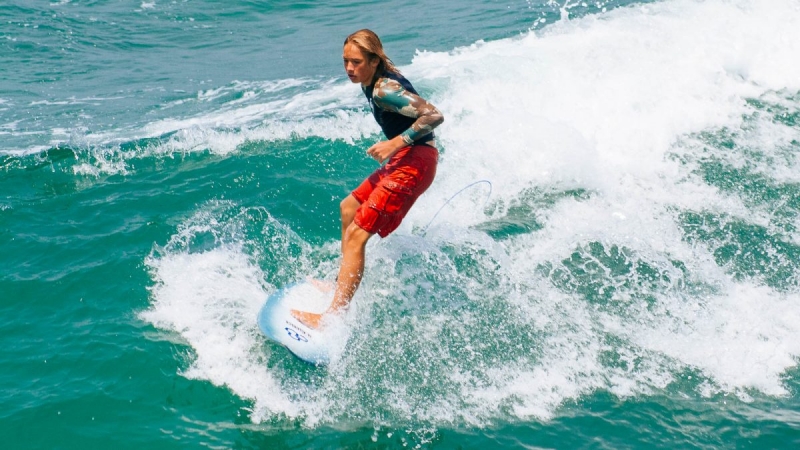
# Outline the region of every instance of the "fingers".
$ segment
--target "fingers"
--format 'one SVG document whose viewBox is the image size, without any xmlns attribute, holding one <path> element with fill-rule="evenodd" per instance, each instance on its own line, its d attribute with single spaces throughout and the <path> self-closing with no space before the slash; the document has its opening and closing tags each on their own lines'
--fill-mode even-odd
<svg viewBox="0 0 800 450">
<path fill-rule="evenodd" d="M 372 158 L 381 163 L 382 161 L 378 148 L 379 144 L 375 144 L 368 149 L 366 153 Z"/>
</svg>

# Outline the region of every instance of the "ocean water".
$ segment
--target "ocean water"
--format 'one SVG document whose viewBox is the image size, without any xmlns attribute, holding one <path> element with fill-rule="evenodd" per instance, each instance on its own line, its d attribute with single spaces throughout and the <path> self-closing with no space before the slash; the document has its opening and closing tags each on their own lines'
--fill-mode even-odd
<svg viewBox="0 0 800 450">
<path fill-rule="evenodd" d="M 515 0 L 328 2 L 163 0 L 5 1 L 0 8 L 0 444 L 9 449 L 166 448 L 798 448 L 800 436 L 800 4 L 797 0 L 527 1 Z M 365 279 L 345 320 L 349 335 L 343 354 L 328 367 L 311 367 L 266 340 L 256 328 L 256 314 L 270 292 L 301 277 L 334 278 L 338 262 L 338 202 L 376 166 L 363 151 L 381 138 L 359 89 L 344 77 L 340 56 L 343 37 L 364 26 L 379 32 L 393 61 L 446 116 L 438 133 L 442 154 L 438 177 L 394 235 L 369 242 Z"/>
</svg>

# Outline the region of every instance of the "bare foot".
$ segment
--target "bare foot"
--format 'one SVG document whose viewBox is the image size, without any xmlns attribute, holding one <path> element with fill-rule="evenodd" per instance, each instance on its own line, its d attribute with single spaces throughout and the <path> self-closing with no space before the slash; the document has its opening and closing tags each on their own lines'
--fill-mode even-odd
<svg viewBox="0 0 800 450">
<path fill-rule="evenodd" d="M 292 309 L 291 312 L 292 316 L 294 317 L 303 324 L 312 329 L 317 329 L 320 325 L 322 320 L 323 314 L 314 313 Z"/>
<path fill-rule="evenodd" d="M 316 279 L 309 276 L 306 280 L 316 288 L 324 293 L 328 293 L 336 288 L 336 284 L 327 281 L 321 280 Z"/>
</svg>

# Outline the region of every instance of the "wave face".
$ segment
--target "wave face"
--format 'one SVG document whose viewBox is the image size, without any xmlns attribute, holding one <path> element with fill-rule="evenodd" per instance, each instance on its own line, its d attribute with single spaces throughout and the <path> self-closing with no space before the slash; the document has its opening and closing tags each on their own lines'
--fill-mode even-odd
<svg viewBox="0 0 800 450">
<path fill-rule="evenodd" d="M 338 262 L 338 201 L 374 168 L 361 152 L 380 137 L 359 90 L 334 73 L 215 84 L 192 95 L 173 93 L 147 116 L 87 132 L 74 127 L 37 142 L 13 120 L 2 129 L 10 137 L 0 158 L 8 183 L 35 183 L 19 197 L 31 205 L 46 195 L 86 198 L 85 204 L 106 202 L 140 240 L 131 250 L 146 274 L 144 298 L 135 318 L 156 333 L 152 346 L 168 341 L 182 352 L 175 378 L 222 387 L 240 402 L 247 443 L 270 442 L 261 432 L 289 436 L 297 424 L 324 445 L 357 445 L 348 438 L 422 446 L 438 443 L 451 434 L 467 443 L 473 436 L 454 430 L 481 430 L 476 442 L 510 446 L 508 439 L 545 446 L 587 443 L 593 426 L 604 428 L 607 445 L 635 442 L 720 446 L 735 442 L 782 446 L 797 424 L 797 362 L 800 355 L 800 62 L 800 9 L 794 0 L 670 0 L 656 3 L 602 2 L 587 6 L 527 3 L 529 30 L 418 52 L 400 68 L 447 117 L 437 133 L 443 152 L 437 179 L 393 236 L 370 241 L 365 279 L 345 320 L 349 337 L 345 352 L 327 368 L 311 368 L 264 340 L 254 317 L 270 292 L 301 277 L 334 278 Z M 26 211 L 22 200 L 0 199 L 0 215 Z M 746 434 L 705 431 L 740 427 Z M 400 49 L 414 36 L 399 36 Z"/>
</svg>

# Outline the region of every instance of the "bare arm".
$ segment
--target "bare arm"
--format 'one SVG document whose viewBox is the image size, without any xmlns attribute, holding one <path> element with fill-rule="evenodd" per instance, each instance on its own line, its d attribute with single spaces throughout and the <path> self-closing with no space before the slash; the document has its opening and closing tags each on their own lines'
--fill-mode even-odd
<svg viewBox="0 0 800 450">
<path fill-rule="evenodd" d="M 421 97 L 407 90 L 397 81 L 383 77 L 378 83 L 373 94 L 375 104 L 386 110 L 398 113 L 416 119 L 410 128 L 401 134 L 408 145 L 417 139 L 432 132 L 444 119 L 440 111 L 433 105 Z"/>
<path fill-rule="evenodd" d="M 399 82 L 386 78 L 378 81 L 373 94 L 373 100 L 378 107 L 416 119 L 414 123 L 405 131 L 391 140 L 381 142 L 372 146 L 366 152 L 381 163 L 391 157 L 396 151 L 405 146 L 413 143 L 418 139 L 432 132 L 444 119 L 440 111 L 433 105 L 421 97 L 407 90 Z"/>
</svg>

